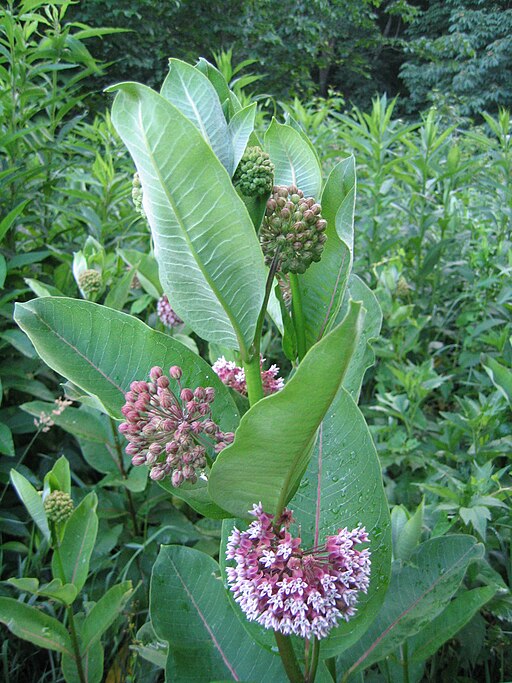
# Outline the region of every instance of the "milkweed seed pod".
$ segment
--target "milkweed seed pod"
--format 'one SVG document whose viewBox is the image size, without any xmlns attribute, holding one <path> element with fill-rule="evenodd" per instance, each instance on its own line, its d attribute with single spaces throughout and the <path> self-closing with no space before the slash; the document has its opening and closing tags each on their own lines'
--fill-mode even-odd
<svg viewBox="0 0 512 683">
<path fill-rule="evenodd" d="M 102 283 L 102 278 L 100 273 L 94 269 L 88 269 L 81 272 L 78 278 L 78 283 L 80 288 L 84 294 L 89 295 L 98 293 L 101 289 Z"/>
<path fill-rule="evenodd" d="M 266 263 L 269 267 L 277 251 L 279 251 L 279 264 L 278 271 L 285 273 L 293 273 L 300 274 L 304 273 L 311 263 L 319 261 L 327 238 L 325 232 L 328 223 L 321 217 L 321 206 L 311 197 L 304 198 L 304 193 L 295 186 L 274 186 L 272 195 L 267 202 L 267 206 L 260 233 L 260 240 Z"/>
<path fill-rule="evenodd" d="M 68 520 L 74 509 L 74 505 L 70 495 L 62 491 L 56 490 L 49 494 L 44 501 L 43 506 L 48 519 L 49 520 L 54 523 L 62 523 Z"/>
<path fill-rule="evenodd" d="M 141 214 L 142 217 L 146 218 L 146 215 L 142 205 L 143 194 L 139 175 L 137 172 L 133 175 L 132 186 L 132 198 L 136 211 Z"/>
<path fill-rule="evenodd" d="M 269 155 L 256 145 L 255 147 L 248 147 L 245 151 L 233 177 L 233 183 L 238 190 L 245 196 L 260 196 L 264 195 L 268 196 L 272 192 L 274 172 L 274 165 L 270 160 Z"/>
</svg>

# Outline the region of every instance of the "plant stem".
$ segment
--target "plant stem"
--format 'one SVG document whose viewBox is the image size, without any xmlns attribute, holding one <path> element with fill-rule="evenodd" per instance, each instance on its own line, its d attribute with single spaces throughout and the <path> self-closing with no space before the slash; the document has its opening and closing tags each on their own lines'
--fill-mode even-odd
<svg viewBox="0 0 512 683">
<path fill-rule="evenodd" d="M 319 660 L 320 644 L 317 638 L 313 637 L 309 642 L 310 646 L 310 656 L 309 661 L 307 665 L 304 679 L 305 683 L 314 683 L 316 675 Z"/>
<path fill-rule="evenodd" d="M 276 631 L 274 633 L 276 642 L 278 647 L 282 662 L 290 683 L 304 683 L 304 679 L 295 655 L 290 638 Z"/>
<path fill-rule="evenodd" d="M 409 672 L 408 649 L 408 644 L 406 640 L 402 645 L 401 652 L 402 656 L 403 678 L 404 683 L 409 683 Z"/>
<path fill-rule="evenodd" d="M 279 250 L 277 250 L 274 256 L 268 275 L 266 283 L 264 298 L 257 321 L 254 339 L 251 348 L 251 358 L 242 360 L 245 372 L 249 402 L 251 406 L 264 397 L 261 375 L 260 358 L 260 353 L 261 335 L 267 307 L 271 292 L 275 275 L 279 265 Z"/>
<path fill-rule="evenodd" d="M 126 480 L 128 477 L 124 466 L 122 449 L 120 443 L 117 429 L 113 418 L 110 418 L 110 422 L 114 440 L 118 461 L 118 467 L 122 477 Z M 127 496 L 128 506 L 132 522 L 135 537 L 139 535 L 139 530 L 136 517 L 136 512 L 131 492 L 125 487 L 126 498 Z"/>
<path fill-rule="evenodd" d="M 298 278 L 297 274 L 290 273 L 290 281 L 292 296 L 292 317 L 294 324 L 296 333 L 299 362 L 302 360 L 306 353 L 305 322 L 302 307 L 302 301 Z"/>
<path fill-rule="evenodd" d="M 78 676 L 81 683 L 87 683 L 82 664 L 81 654 L 75 626 L 73 610 L 71 605 L 66 605 L 66 610 L 68 617 L 69 629 L 76 662 Z M 60 547 L 57 540 L 57 532 L 51 534 L 55 540 L 54 553 L 57 561 L 58 571 L 63 584 L 67 583 L 66 577 L 60 553 Z"/>
</svg>

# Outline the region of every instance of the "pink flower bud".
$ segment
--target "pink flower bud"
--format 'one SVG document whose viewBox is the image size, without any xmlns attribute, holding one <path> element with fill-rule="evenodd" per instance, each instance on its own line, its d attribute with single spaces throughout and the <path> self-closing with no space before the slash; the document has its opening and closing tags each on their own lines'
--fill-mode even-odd
<svg viewBox="0 0 512 683">
<path fill-rule="evenodd" d="M 174 379 L 176 380 L 180 380 L 182 376 L 182 369 L 178 366 L 172 366 L 169 371 L 170 376 Z"/>
</svg>

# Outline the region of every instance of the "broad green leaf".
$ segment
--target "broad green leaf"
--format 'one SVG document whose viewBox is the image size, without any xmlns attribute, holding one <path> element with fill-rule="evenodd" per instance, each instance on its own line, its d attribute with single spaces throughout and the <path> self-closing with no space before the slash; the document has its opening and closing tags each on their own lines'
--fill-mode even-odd
<svg viewBox="0 0 512 683">
<path fill-rule="evenodd" d="M 10 473 L 11 480 L 17 493 L 30 515 L 41 531 L 44 537 L 48 540 L 50 539 L 50 532 L 45 512 L 44 511 L 42 497 L 28 481 L 25 477 L 13 469 Z"/>
<path fill-rule="evenodd" d="M 190 65 L 177 59 L 169 59 L 170 70 L 161 88 L 160 94 L 173 105 L 196 126 L 230 175 L 235 171 L 232 141 L 217 92 L 207 77 L 197 69 Z"/>
<path fill-rule="evenodd" d="M 441 613 L 459 587 L 470 563 L 483 557 L 485 548 L 469 535 L 451 535 L 432 539 L 420 545 L 412 555 L 408 564 L 403 567 L 399 561 L 393 564 L 392 577 L 383 606 L 374 622 L 358 642 L 343 654 L 339 660 L 339 670 L 346 672 L 346 679 L 355 671 L 364 669 L 381 660 L 393 652 L 404 640 L 416 634 Z"/>
<path fill-rule="evenodd" d="M 53 369 L 87 392 L 98 397 L 114 417 L 121 417 L 121 409 L 125 401 L 124 394 L 129 390 L 130 382 L 148 378 L 150 369 L 157 364 L 166 369 L 172 365 L 180 365 L 183 370 L 183 386 L 211 385 L 216 389 L 216 398 L 212 406 L 213 417 L 224 431 L 233 431 L 237 423 L 237 412 L 227 389 L 217 377 L 208 364 L 182 344 L 167 335 L 154 331 L 134 317 L 93 303 L 74 299 L 47 297 L 16 305 L 15 318 L 18 324 L 34 343 L 41 358 Z"/>
<path fill-rule="evenodd" d="M 250 218 L 245 206 L 232 185 L 229 175 L 195 126 L 178 109 L 152 90 L 139 84 L 126 83 L 115 87 L 120 90 L 113 105 L 112 118 L 114 125 L 134 158 L 141 179 L 145 211 L 152 230 L 162 285 L 178 315 L 198 334 L 204 338 L 234 348 L 248 349 L 252 343 L 263 298 L 266 276 L 262 253 Z"/>
<path fill-rule="evenodd" d="M 381 466 L 366 423 L 362 414 L 347 391 L 342 387 L 324 418 L 310 463 L 296 493 L 289 506 L 301 531 L 302 547 L 307 548 L 322 545 L 328 535 L 333 535 L 345 527 L 365 526 L 370 538 L 371 562 L 370 588 L 367 595 L 360 593 L 356 615 L 348 622 L 342 622 L 322 643 L 322 656 L 329 657 L 339 653 L 358 640 L 375 618 L 383 602 L 391 568 L 391 527 L 387 501 L 382 484 Z"/>
<path fill-rule="evenodd" d="M 220 578 L 219 566 L 212 558 L 196 550 L 182 546 L 162 546 L 153 570 L 150 594 L 150 612 L 152 624 L 157 636 L 169 643 L 170 648 L 165 679 L 182 683 L 204 683 L 208 681 L 225 679 L 263 683 L 273 683 L 286 680 L 279 658 L 262 649 L 252 641 L 241 625 L 231 607 L 223 583 Z"/>
<path fill-rule="evenodd" d="M 134 275 L 133 271 L 128 271 L 119 278 L 109 292 L 105 299 L 105 306 L 118 310 L 122 310 L 125 305 L 129 295 Z"/>
<path fill-rule="evenodd" d="M 394 558 L 404 561 L 407 561 L 414 550 L 418 545 L 420 541 L 423 523 L 423 517 L 424 503 L 422 499 L 413 515 L 408 519 L 400 530 L 393 542 Z"/>
<path fill-rule="evenodd" d="M 52 558 L 52 572 L 55 578 L 59 578 L 65 583 L 71 583 L 80 591 L 83 587 L 87 578 L 90 558 L 94 548 L 98 527 L 98 518 L 96 513 L 97 497 L 95 493 L 91 492 L 84 498 L 66 523 L 65 529 L 59 552 L 54 554 Z"/>
<path fill-rule="evenodd" d="M 24 278 L 25 282 L 36 295 L 40 297 L 47 296 L 63 296 L 63 293 L 55 287 L 31 278 Z"/>
<path fill-rule="evenodd" d="M 0 620 L 13 634 L 30 642 L 36 646 L 46 649 L 54 650 L 72 656 L 72 645 L 66 629 L 60 622 L 35 607 L 27 605 L 8 597 L 0 597 Z"/>
<path fill-rule="evenodd" d="M 484 367 L 494 385 L 502 394 L 506 399 L 512 408 L 512 369 L 505 367 L 495 359 L 487 355 L 482 354 L 481 360 Z"/>
<path fill-rule="evenodd" d="M 133 249 L 123 249 L 119 251 L 120 257 L 136 270 L 143 289 L 150 294 L 153 298 L 158 299 L 162 294 L 162 290 L 158 274 L 158 266 L 156 260 L 152 255 L 143 253 Z"/>
<path fill-rule="evenodd" d="M 100 639 L 103 633 L 107 630 L 117 617 L 126 604 L 133 592 L 131 581 L 126 581 L 110 588 L 93 606 L 82 623 L 81 632 L 81 638 L 82 650 L 85 654 L 94 642 Z"/>
<path fill-rule="evenodd" d="M 62 584 L 61 579 L 54 579 L 49 583 L 39 586 L 39 580 L 35 578 L 23 578 L 19 579 L 13 578 L 8 580 L 8 582 L 22 592 L 28 592 L 32 594 L 53 598 L 67 605 L 71 605 L 75 599 L 78 593 L 76 587 L 71 584 Z"/>
<path fill-rule="evenodd" d="M 321 197 L 322 215 L 327 222 L 326 234 L 327 238 L 320 262 L 312 264 L 305 273 L 298 278 L 301 296 L 302 307 L 306 321 L 305 329 L 307 348 L 311 347 L 316 342 L 334 325 L 342 303 L 352 264 L 353 220 L 355 201 L 355 163 L 353 157 L 349 157 L 338 164 L 330 174 Z"/>
<path fill-rule="evenodd" d="M 11 431 L 9 427 L 5 424 L 0 421 L 0 453 L 11 457 L 15 456 L 15 451 L 13 439 Z"/>
<path fill-rule="evenodd" d="M 253 103 L 240 110 L 234 115 L 229 124 L 229 132 L 231 136 L 234 157 L 233 166 L 233 172 L 235 171 L 242 157 L 252 132 L 253 132 L 256 112 L 256 103 Z"/>
<path fill-rule="evenodd" d="M 226 103 L 229 104 L 231 94 L 226 80 L 222 73 L 213 65 L 203 58 L 200 58 L 195 66 L 199 71 L 205 75 L 215 88 L 222 106 L 224 107 Z"/>
<path fill-rule="evenodd" d="M 370 343 L 379 337 L 382 323 L 382 311 L 375 295 L 363 281 L 356 275 L 351 273 L 342 306 L 336 319 L 336 324 L 343 319 L 350 300 L 361 301 L 366 313 L 360 340 L 355 350 L 346 376 L 343 382 L 343 386 L 350 394 L 357 404 L 366 370 L 375 363 L 375 355 Z"/>
<path fill-rule="evenodd" d="M 68 494 L 71 494 L 71 476 L 69 462 L 65 456 L 61 456 L 55 463 L 50 471 L 44 476 L 43 497 L 44 498 L 53 490 L 61 490 Z"/>
<path fill-rule="evenodd" d="M 431 622 L 413 638 L 409 648 L 410 657 L 414 661 L 423 661 L 430 657 L 446 642 L 454 637 L 493 596 L 497 590 L 495 586 L 485 586 L 463 592 L 455 598 L 441 614 Z"/>
<path fill-rule="evenodd" d="M 200 479 L 194 486 L 186 482 L 176 490 L 168 479 L 158 483 L 160 486 L 171 494 L 185 500 L 191 507 L 202 515 L 209 518 L 216 519 L 222 519 L 229 515 L 223 508 L 215 503 L 210 497 L 206 481 Z"/>
<path fill-rule="evenodd" d="M 16 329 L 9 329 L 0 334 L 0 338 L 3 339 L 11 345 L 18 351 L 28 358 L 33 359 L 37 357 L 36 351 L 30 341 Z"/>
<path fill-rule="evenodd" d="M 209 492 L 214 501 L 237 517 L 246 518 L 253 505 L 261 501 L 266 512 L 274 513 L 290 500 L 307 466 L 318 428 L 337 392 L 346 372 L 363 324 L 364 315 L 360 304 L 352 302 L 345 320 L 309 351 L 299 366 L 295 374 L 281 391 L 258 402 L 243 416 L 236 434 L 234 443 L 219 454 L 210 473 Z"/>
<path fill-rule="evenodd" d="M 274 118 L 265 134 L 264 139 L 265 148 L 275 166 L 275 172 L 274 181 L 276 185 L 295 185 L 304 192 L 305 197 L 311 196 L 318 200 L 320 196 L 322 182 L 321 169 L 315 154 L 297 131 L 285 124 L 280 124 Z"/>
</svg>

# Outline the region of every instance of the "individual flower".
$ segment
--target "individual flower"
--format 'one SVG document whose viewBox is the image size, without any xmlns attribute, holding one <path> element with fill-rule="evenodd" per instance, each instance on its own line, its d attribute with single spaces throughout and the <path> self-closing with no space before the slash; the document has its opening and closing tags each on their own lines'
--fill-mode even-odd
<svg viewBox="0 0 512 683">
<path fill-rule="evenodd" d="M 238 190 L 245 196 L 269 196 L 273 187 L 274 165 L 270 160 L 270 156 L 258 146 L 247 147 L 241 159 L 233 177 L 233 183 Z"/>
<path fill-rule="evenodd" d="M 70 517 L 74 509 L 74 505 L 70 495 L 62 491 L 56 490 L 50 493 L 45 499 L 43 503 L 44 510 L 48 519 L 54 523 L 63 523 Z"/>
<path fill-rule="evenodd" d="M 272 515 L 264 512 L 261 504 L 253 506 L 252 513 L 256 518 L 243 533 L 235 527 L 228 540 L 226 558 L 237 564 L 226 568 L 229 586 L 237 602 L 249 620 L 286 635 L 294 634 L 304 638 L 325 638 L 341 619 L 348 621 L 355 613 L 359 592 L 368 592 L 370 570 L 370 551 L 366 549 L 358 550 L 355 546 L 369 541 L 365 527 L 358 527 L 350 531 L 345 527 L 332 536 L 328 536 L 324 546 L 307 550 L 300 549 L 301 539 L 293 537 L 288 530 L 293 520 L 291 511 L 286 508 L 276 521 Z"/>
<path fill-rule="evenodd" d="M 278 271 L 285 273 L 304 273 L 311 263 L 319 261 L 327 238 L 325 232 L 328 223 L 321 217 L 321 206 L 311 197 L 304 197 L 304 193 L 295 186 L 274 186 L 272 195 L 268 201 L 264 218 L 260 231 L 260 240 L 266 263 L 269 267 L 277 253 L 279 261 Z"/>
<path fill-rule="evenodd" d="M 102 284 L 102 278 L 101 273 L 94 269 L 87 269 L 82 271 L 78 277 L 78 283 L 80 288 L 85 295 L 92 295 L 96 294 L 101 290 Z"/>
<path fill-rule="evenodd" d="M 183 324 L 183 322 L 171 307 L 167 296 L 165 294 L 160 297 L 157 303 L 157 313 L 162 323 L 167 327 L 171 328 L 176 327 Z"/>
<path fill-rule="evenodd" d="M 206 466 L 207 449 L 213 447 L 216 454 L 233 441 L 234 435 L 229 432 L 223 433 L 212 419 L 211 405 L 215 397 L 215 390 L 211 387 L 191 389 L 181 386 L 182 369 L 178 366 L 171 366 L 168 378 L 159 366 L 151 368 L 149 381 L 135 381 L 131 383 L 122 412 L 126 419 L 119 427 L 129 442 L 125 450 L 132 458 L 132 465 L 149 465 L 151 479 L 158 480 L 170 475 L 172 485 L 177 488 L 185 481 L 195 482 Z M 171 378 L 179 389 L 176 394 L 171 388 Z"/>
<path fill-rule="evenodd" d="M 247 387 L 244 369 L 238 366 L 232 361 L 227 361 L 223 355 L 214 363 L 212 367 L 215 372 L 223 383 L 243 395 L 247 397 Z M 261 357 L 260 362 L 263 391 L 265 396 L 275 393 L 283 388 L 285 379 L 278 377 L 279 371 L 278 366 L 274 364 L 267 370 L 263 370 L 263 365 L 265 358 Z"/>
</svg>

